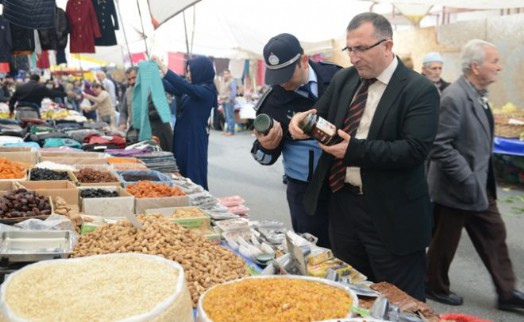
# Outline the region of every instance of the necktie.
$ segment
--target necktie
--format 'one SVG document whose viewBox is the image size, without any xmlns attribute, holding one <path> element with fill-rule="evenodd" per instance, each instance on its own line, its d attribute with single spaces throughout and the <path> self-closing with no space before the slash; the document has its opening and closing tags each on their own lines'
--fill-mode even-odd
<svg viewBox="0 0 524 322">
<path fill-rule="evenodd" d="M 368 93 L 369 86 L 377 80 L 374 78 L 372 79 L 364 79 L 361 84 L 350 106 L 342 129 L 347 133 L 353 136 L 356 132 L 365 109 Z M 336 192 L 344 186 L 344 180 L 346 172 L 346 167 L 343 163 L 343 159 L 336 159 L 331 166 L 329 180 L 329 185 L 332 191 Z"/>
<path fill-rule="evenodd" d="M 311 86 L 313 82 L 311 81 L 307 83 L 300 87 L 300 91 L 301 90 L 308 93 L 308 98 L 314 101 L 318 100 L 317 99 L 317 97 L 312 91 Z"/>
</svg>

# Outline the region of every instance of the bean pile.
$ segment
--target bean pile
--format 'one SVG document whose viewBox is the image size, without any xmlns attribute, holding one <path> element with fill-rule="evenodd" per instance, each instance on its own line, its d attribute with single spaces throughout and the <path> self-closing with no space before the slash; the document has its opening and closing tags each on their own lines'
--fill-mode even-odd
<svg viewBox="0 0 524 322">
<path fill-rule="evenodd" d="M 69 178 L 68 173 L 63 171 L 56 171 L 44 168 L 35 168 L 31 170 L 30 175 L 30 180 L 32 181 L 53 180 L 68 180 Z"/>
<path fill-rule="evenodd" d="M 0 218 L 8 218 L 31 217 L 43 215 L 51 215 L 51 207 L 47 198 L 47 197 L 42 196 L 33 191 L 29 191 L 25 189 L 19 189 L 7 193 L 0 198 Z"/>
<path fill-rule="evenodd" d="M 75 172 L 75 175 L 80 183 L 88 183 L 109 182 L 116 182 L 118 181 L 110 172 L 106 171 L 100 171 L 88 168 L 84 168 L 79 171 L 80 172 Z"/>
<path fill-rule="evenodd" d="M 243 277 L 248 275 L 244 262 L 241 258 L 225 247 L 215 245 L 196 233 L 168 220 L 163 215 L 137 215 L 138 220 L 143 224 L 143 229 L 136 229 L 129 221 L 121 221 L 115 224 L 102 226 L 90 233 L 81 236 L 73 251 L 72 257 L 80 257 L 101 254 L 135 252 L 162 256 L 167 259 L 176 261 L 183 266 L 194 306 L 196 307 L 200 294 L 215 285 Z"/>
<path fill-rule="evenodd" d="M 110 191 L 102 189 L 84 189 L 86 190 L 81 190 L 81 197 L 84 198 L 95 198 L 114 197 L 118 197 L 118 193 L 115 191 Z"/>
</svg>

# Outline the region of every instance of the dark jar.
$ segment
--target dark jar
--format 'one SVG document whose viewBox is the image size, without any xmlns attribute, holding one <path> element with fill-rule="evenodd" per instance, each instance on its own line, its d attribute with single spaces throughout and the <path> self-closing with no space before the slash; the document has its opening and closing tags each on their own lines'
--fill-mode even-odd
<svg viewBox="0 0 524 322">
<path fill-rule="evenodd" d="M 254 127 L 256 131 L 264 135 L 267 135 L 269 131 L 270 131 L 274 124 L 273 119 L 268 115 L 263 113 L 258 115 L 254 121 Z"/>
<path fill-rule="evenodd" d="M 336 126 L 318 115 L 309 113 L 306 117 L 299 122 L 299 126 L 304 133 L 314 138 L 324 145 L 332 145 L 341 142 L 342 140 L 337 134 L 337 130 Z"/>
</svg>

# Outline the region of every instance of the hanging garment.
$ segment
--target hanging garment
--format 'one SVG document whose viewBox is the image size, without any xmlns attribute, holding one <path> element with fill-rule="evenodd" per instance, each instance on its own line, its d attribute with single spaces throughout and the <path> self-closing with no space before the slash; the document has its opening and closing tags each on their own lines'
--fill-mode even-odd
<svg viewBox="0 0 524 322">
<path fill-rule="evenodd" d="M 42 52 L 40 56 L 39 56 L 36 64 L 38 68 L 42 69 L 46 69 L 50 68 L 49 56 L 49 52 L 46 50 Z"/>
<path fill-rule="evenodd" d="M 0 14 L 0 62 L 8 62 L 11 60 L 12 44 L 12 39 L 10 25 L 8 21 Z"/>
<path fill-rule="evenodd" d="M 45 50 L 56 50 L 65 49 L 68 40 L 69 28 L 69 23 L 66 14 L 64 10 L 60 8 L 56 8 L 55 23 L 55 28 L 51 29 L 42 30 L 38 30 L 42 49 Z"/>
<path fill-rule="evenodd" d="M 95 46 L 112 46 L 117 44 L 116 36 L 114 31 L 119 29 L 118 21 L 115 6 L 113 0 L 93 0 L 94 8 L 96 12 L 100 30 L 102 35 L 101 37 L 95 39 Z"/>
<path fill-rule="evenodd" d="M 70 53 L 95 53 L 95 38 L 102 36 L 99 27 L 95 11 L 91 0 L 69 0 L 66 7 L 66 13 L 69 23 L 71 35 L 70 48 Z"/>
<path fill-rule="evenodd" d="M 139 141 L 147 140 L 151 138 L 151 129 L 147 102 L 149 94 L 151 95 L 156 111 L 157 111 L 162 123 L 169 123 L 171 115 L 161 78 L 156 64 L 151 61 L 143 61 L 138 64 L 139 68 L 133 95 L 132 106 L 132 126 L 135 128 L 140 130 L 139 135 Z"/>
<path fill-rule="evenodd" d="M 11 31 L 12 43 L 13 47 L 12 48 L 13 52 L 20 52 L 25 51 L 24 55 L 25 54 L 31 54 L 35 49 L 35 44 L 34 33 L 33 29 L 24 28 L 16 25 L 10 24 Z"/>
<path fill-rule="evenodd" d="M 3 12 L 5 17 L 11 24 L 31 29 L 50 29 L 54 28 L 56 5 L 55 0 L 3 0 L 4 8 Z"/>
</svg>

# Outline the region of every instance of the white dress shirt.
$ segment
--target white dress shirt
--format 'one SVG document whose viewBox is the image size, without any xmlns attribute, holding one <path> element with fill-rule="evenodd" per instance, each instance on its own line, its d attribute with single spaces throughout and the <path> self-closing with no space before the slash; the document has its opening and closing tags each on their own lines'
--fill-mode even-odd
<svg viewBox="0 0 524 322">
<path fill-rule="evenodd" d="M 398 59 L 395 57 L 390 64 L 380 75 L 376 77 L 377 79 L 368 89 L 368 95 L 364 112 L 355 135 L 355 138 L 360 139 L 366 139 L 368 135 L 370 127 L 372 121 L 378 105 L 381 98 L 392 76 L 398 65 Z M 362 188 L 362 181 L 360 171 L 360 167 L 347 167 L 346 172 L 345 182 L 349 183 L 352 185 Z M 347 149 L 352 149 L 349 145 Z"/>
</svg>

